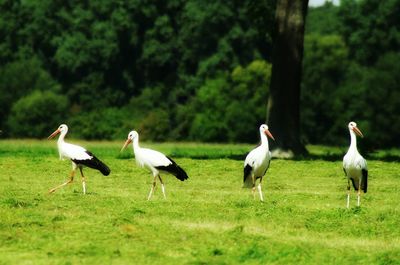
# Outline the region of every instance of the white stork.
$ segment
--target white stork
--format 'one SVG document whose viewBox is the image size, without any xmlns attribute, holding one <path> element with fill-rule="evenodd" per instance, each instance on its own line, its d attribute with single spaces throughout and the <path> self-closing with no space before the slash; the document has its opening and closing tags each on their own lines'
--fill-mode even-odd
<svg viewBox="0 0 400 265">
<path fill-rule="evenodd" d="M 99 170 L 102 174 L 106 176 L 110 174 L 110 169 L 102 162 L 97 158 L 89 151 L 80 146 L 71 144 L 64 141 L 65 136 L 68 132 L 68 128 L 66 124 L 61 124 L 58 129 L 51 134 L 47 139 L 51 139 L 60 133 L 57 143 L 60 159 L 66 158 L 72 160 L 72 171 L 70 175 L 70 179 L 66 182 L 54 188 L 49 190 L 49 193 L 53 193 L 58 189 L 73 182 L 74 175 L 77 168 L 79 168 L 81 174 L 82 180 L 83 193 L 86 194 L 86 187 L 85 178 L 82 170 L 83 166 L 86 166 L 95 169 Z"/>
<path fill-rule="evenodd" d="M 261 143 L 258 147 L 252 150 L 247 156 L 244 163 L 244 182 L 243 187 L 248 188 L 252 188 L 252 192 L 255 199 L 255 193 L 256 179 L 261 179 L 257 187 L 260 195 L 260 200 L 263 201 L 263 196 L 261 186 L 262 179 L 266 172 L 269 167 L 271 158 L 271 153 L 269 150 L 269 145 L 267 136 L 274 140 L 275 140 L 273 136 L 270 132 L 267 125 L 262 124 L 259 128 Z"/>
<path fill-rule="evenodd" d="M 348 125 L 349 133 L 350 131 L 351 142 L 350 146 L 346 154 L 343 159 L 343 166 L 344 172 L 347 177 L 348 181 L 347 190 L 347 208 L 349 208 L 350 192 L 350 179 L 352 182 L 352 184 L 355 191 L 358 191 L 358 195 L 357 206 L 360 206 L 360 194 L 362 189 L 365 193 L 367 192 L 368 178 L 368 174 L 367 163 L 365 159 L 360 155 L 357 149 L 357 145 L 356 134 L 363 137 L 362 133 L 358 128 L 356 122 L 350 122 Z"/>
<path fill-rule="evenodd" d="M 154 191 L 156 184 L 157 177 L 162 185 L 161 186 L 164 198 L 166 198 L 165 187 L 162 180 L 160 175 L 160 171 L 172 174 L 178 179 L 183 181 L 189 178 L 185 171 L 170 158 L 161 153 L 157 151 L 145 148 L 141 148 L 139 145 L 139 136 L 136 131 L 132 131 L 128 134 L 128 138 L 122 148 L 121 151 L 127 147 L 133 141 L 133 149 L 135 157 L 136 162 L 139 166 L 148 168 L 152 172 L 153 176 L 153 180 L 150 192 L 148 196 L 148 200 L 150 200 Z"/>
</svg>

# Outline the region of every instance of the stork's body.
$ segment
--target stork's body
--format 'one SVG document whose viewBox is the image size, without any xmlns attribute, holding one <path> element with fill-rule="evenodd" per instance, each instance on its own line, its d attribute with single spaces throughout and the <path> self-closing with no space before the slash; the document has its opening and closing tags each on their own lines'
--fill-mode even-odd
<svg viewBox="0 0 400 265">
<path fill-rule="evenodd" d="M 350 194 L 350 182 L 351 180 L 354 190 L 358 193 L 357 201 L 357 205 L 360 206 L 360 199 L 361 189 L 365 193 L 367 192 L 368 180 L 368 172 L 367 163 L 365 159 L 361 156 L 357 149 L 357 145 L 356 134 L 363 137 L 362 133 L 357 127 L 356 122 L 350 122 L 348 126 L 350 134 L 351 139 L 351 143 L 347 153 L 346 154 L 343 159 L 343 168 L 345 173 L 348 180 L 347 191 L 347 208 L 349 208 Z"/>
<path fill-rule="evenodd" d="M 85 178 L 83 174 L 83 167 L 86 166 L 95 169 L 99 170 L 102 174 L 106 176 L 110 174 L 110 169 L 102 162 L 89 151 L 82 147 L 74 144 L 66 143 L 64 139 L 68 131 L 68 127 L 62 123 L 54 133 L 49 136 L 49 139 L 55 136 L 60 133 L 57 143 L 60 159 L 70 159 L 72 162 L 72 170 L 70 175 L 70 179 L 66 182 L 50 190 L 49 193 L 55 192 L 58 189 L 64 186 L 73 182 L 74 175 L 77 168 L 79 168 L 81 174 L 82 180 L 83 193 L 86 194 L 86 183 Z"/>
<path fill-rule="evenodd" d="M 272 135 L 269 131 L 267 125 L 264 124 L 259 127 L 261 143 L 258 147 L 252 150 L 247 156 L 244 163 L 244 183 L 243 187 L 248 188 L 252 188 L 253 195 L 255 196 L 255 192 L 256 180 L 260 179 L 259 183 L 257 187 L 260 195 L 260 200 L 263 201 L 263 196 L 262 192 L 261 187 L 262 180 L 266 172 L 269 167 L 271 158 L 271 153 L 269 150 L 268 136 L 274 139 Z"/>
<path fill-rule="evenodd" d="M 182 181 L 188 179 L 187 173 L 178 165 L 172 159 L 157 151 L 145 148 L 141 148 L 139 145 L 139 136 L 136 131 L 132 131 L 128 134 L 128 138 L 125 143 L 121 151 L 128 145 L 133 141 L 133 149 L 135 156 L 136 163 L 140 166 L 148 168 L 152 172 L 153 178 L 152 186 L 150 192 L 148 196 L 148 200 L 150 200 L 156 186 L 156 182 L 157 178 L 160 180 L 161 186 L 164 198 L 166 198 L 165 187 L 159 172 L 164 172 L 169 173 L 173 175 L 178 179 Z"/>
</svg>

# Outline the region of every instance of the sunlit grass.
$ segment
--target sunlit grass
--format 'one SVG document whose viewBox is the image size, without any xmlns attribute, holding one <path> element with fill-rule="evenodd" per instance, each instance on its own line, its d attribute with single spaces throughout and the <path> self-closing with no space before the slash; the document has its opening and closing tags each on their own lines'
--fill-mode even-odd
<svg viewBox="0 0 400 265">
<path fill-rule="evenodd" d="M 345 209 L 346 180 L 343 175 L 340 160 L 334 161 L 318 159 L 340 154 L 340 150 L 323 147 L 310 147 L 314 159 L 293 161 L 273 159 L 264 184 L 265 203 L 253 199 L 250 191 L 241 189 L 243 161 L 239 159 L 254 145 L 237 145 L 153 143 L 143 143 L 143 146 L 151 147 L 176 157 L 176 161 L 188 171 L 189 181 L 181 182 L 170 176 L 165 176 L 168 200 L 163 200 L 161 191 L 157 189 L 152 201 L 146 201 L 151 179 L 149 173 L 135 165 L 131 148 L 119 154 L 123 142 L 78 142 L 88 148 L 109 165 L 112 171 L 110 176 L 105 177 L 93 170 L 86 169 L 88 194 L 83 196 L 79 178 L 70 186 L 48 196 L 47 190 L 67 179 L 71 162 L 58 160 L 55 141 L 0 141 L 0 264 L 207 264 L 266 264 L 397 264 L 400 259 L 400 168 L 399 163 L 369 160 L 370 176 L 370 185 L 368 193 L 362 197 L 362 208 L 355 207 L 356 199 L 354 193 L 351 199 L 351 209 Z"/>
</svg>

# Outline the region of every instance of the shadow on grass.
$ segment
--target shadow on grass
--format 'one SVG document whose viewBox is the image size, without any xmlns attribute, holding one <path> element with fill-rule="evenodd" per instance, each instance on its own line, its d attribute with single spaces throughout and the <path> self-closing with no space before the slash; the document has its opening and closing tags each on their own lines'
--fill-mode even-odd
<svg viewBox="0 0 400 265">
<path fill-rule="evenodd" d="M 378 156 L 380 157 L 374 156 L 370 156 L 372 157 L 367 156 L 367 159 L 376 160 L 380 160 L 386 162 L 400 162 L 400 154 L 399 156 L 397 155 L 385 155 L 383 156 Z"/>
<path fill-rule="evenodd" d="M 296 156 L 287 160 L 301 161 L 318 160 L 328 161 L 332 162 L 337 161 L 342 161 L 345 154 L 345 153 L 341 154 L 310 154 L 306 155 Z M 367 160 L 377 160 L 385 162 L 400 162 L 400 155 L 377 155 L 372 153 L 372 154 L 363 155 L 363 157 Z"/>
<path fill-rule="evenodd" d="M 183 153 L 176 152 L 172 152 L 170 153 L 166 153 L 166 155 L 174 159 L 181 158 L 188 158 L 198 160 L 204 160 L 223 159 L 240 160 L 244 160 L 247 154 L 248 153 L 240 154 L 234 154 L 220 153 L 216 153 L 206 154 L 208 153 L 201 154 L 195 153 L 197 154 Z M 133 159 L 135 155 L 127 153 L 123 153 L 125 154 L 119 154 L 115 157 L 118 159 Z"/>
<path fill-rule="evenodd" d="M 200 160 L 204 160 L 211 159 L 209 160 L 216 159 L 227 159 L 236 160 L 240 161 L 245 159 L 247 154 L 225 154 L 217 155 L 219 154 L 205 155 L 200 155 L 196 154 L 198 155 L 188 155 L 190 156 L 176 155 L 173 157 L 178 158 L 188 158 Z"/>
<path fill-rule="evenodd" d="M 185 155 L 179 154 L 171 155 L 171 157 L 178 158 L 187 158 L 203 160 L 212 159 L 229 159 L 233 160 L 244 161 L 248 153 L 240 154 L 215 154 L 215 153 L 211 155 L 204 154 L 204 155 L 195 154 L 197 155 Z M 310 154 L 306 155 L 296 156 L 292 158 L 283 158 L 287 160 L 299 161 L 303 161 L 320 160 L 333 162 L 336 161 L 342 161 L 345 153 L 341 154 L 331 154 Z M 386 162 L 400 162 L 400 155 L 377 155 L 373 153 L 369 155 L 363 155 L 368 160 L 378 160 Z M 276 159 L 282 159 L 280 158 L 273 158 Z"/>
<path fill-rule="evenodd" d="M 288 160 L 302 161 L 307 160 L 315 160 L 334 161 L 338 161 L 343 159 L 343 155 L 339 154 L 309 154 L 305 155 L 299 155 L 289 159 Z"/>
<path fill-rule="evenodd" d="M 198 160 L 207 160 L 224 159 L 228 159 L 240 161 L 244 161 L 246 157 L 247 153 L 241 154 L 228 154 L 224 153 L 218 154 L 219 153 L 205 154 L 190 154 L 172 153 L 167 155 L 173 158 L 188 158 Z M 276 159 L 282 159 L 296 161 L 303 161 L 320 160 L 333 162 L 336 161 L 342 161 L 345 153 L 341 154 L 314 154 L 302 155 L 296 156 L 292 158 L 273 158 Z M 368 160 L 378 160 L 386 162 L 400 162 L 400 155 L 381 155 L 372 154 L 368 155 L 362 155 Z M 117 158 L 120 159 L 131 159 L 135 157 L 131 154 L 125 154 L 123 155 L 118 155 Z"/>
</svg>

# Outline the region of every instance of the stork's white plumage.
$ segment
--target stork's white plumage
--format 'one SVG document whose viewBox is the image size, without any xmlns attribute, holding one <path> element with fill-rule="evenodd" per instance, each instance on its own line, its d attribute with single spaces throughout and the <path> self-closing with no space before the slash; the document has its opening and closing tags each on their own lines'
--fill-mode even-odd
<svg viewBox="0 0 400 265">
<path fill-rule="evenodd" d="M 269 167 L 271 158 L 271 153 L 269 150 L 269 145 L 267 136 L 274 140 L 274 138 L 270 132 L 267 125 L 262 124 L 259 128 L 261 143 L 258 147 L 252 150 L 247 156 L 244 163 L 244 183 L 243 187 L 252 188 L 253 195 L 255 198 L 255 192 L 256 180 L 260 179 L 258 186 L 257 186 L 261 201 L 263 201 L 263 196 L 261 188 L 261 183 L 264 175 Z"/>
<path fill-rule="evenodd" d="M 350 146 L 346 154 L 343 159 L 343 168 L 348 180 L 347 191 L 347 208 L 349 208 L 350 194 L 350 182 L 351 180 L 354 190 L 358 191 L 357 204 L 360 207 L 360 194 L 362 189 L 366 194 L 368 183 L 368 172 L 367 163 L 365 159 L 361 156 L 357 149 L 357 143 L 356 134 L 363 137 L 363 135 L 357 126 L 356 122 L 349 122 L 348 126 L 350 134 L 351 140 Z"/>
<path fill-rule="evenodd" d="M 148 196 L 148 200 L 150 200 L 154 191 L 156 184 L 157 177 L 162 185 L 161 186 L 164 198 L 166 198 L 165 187 L 160 175 L 160 171 L 166 172 L 174 175 L 178 179 L 183 181 L 189 178 L 185 171 L 170 158 L 161 153 L 157 151 L 145 148 L 141 148 L 139 145 L 139 136 L 136 131 L 132 131 L 128 134 L 128 138 L 125 143 L 121 150 L 121 151 L 133 141 L 133 149 L 135 156 L 136 163 L 140 166 L 148 168 L 152 172 L 153 176 L 153 180 L 150 192 Z"/>
<path fill-rule="evenodd" d="M 82 169 L 84 165 L 85 166 L 99 170 L 102 174 L 106 176 L 110 174 L 110 169 L 102 162 L 91 153 L 91 152 L 80 146 L 64 142 L 64 139 L 68 131 L 68 126 L 63 123 L 60 127 L 47 138 L 50 139 L 54 137 L 58 134 L 60 134 L 57 143 L 60 159 L 64 160 L 66 158 L 72 160 L 72 170 L 70 175 L 70 179 L 66 182 L 48 191 L 52 193 L 58 189 L 64 186 L 73 182 L 74 175 L 77 168 L 79 168 L 81 173 L 82 181 L 83 193 L 86 194 L 86 184 Z"/>
</svg>

